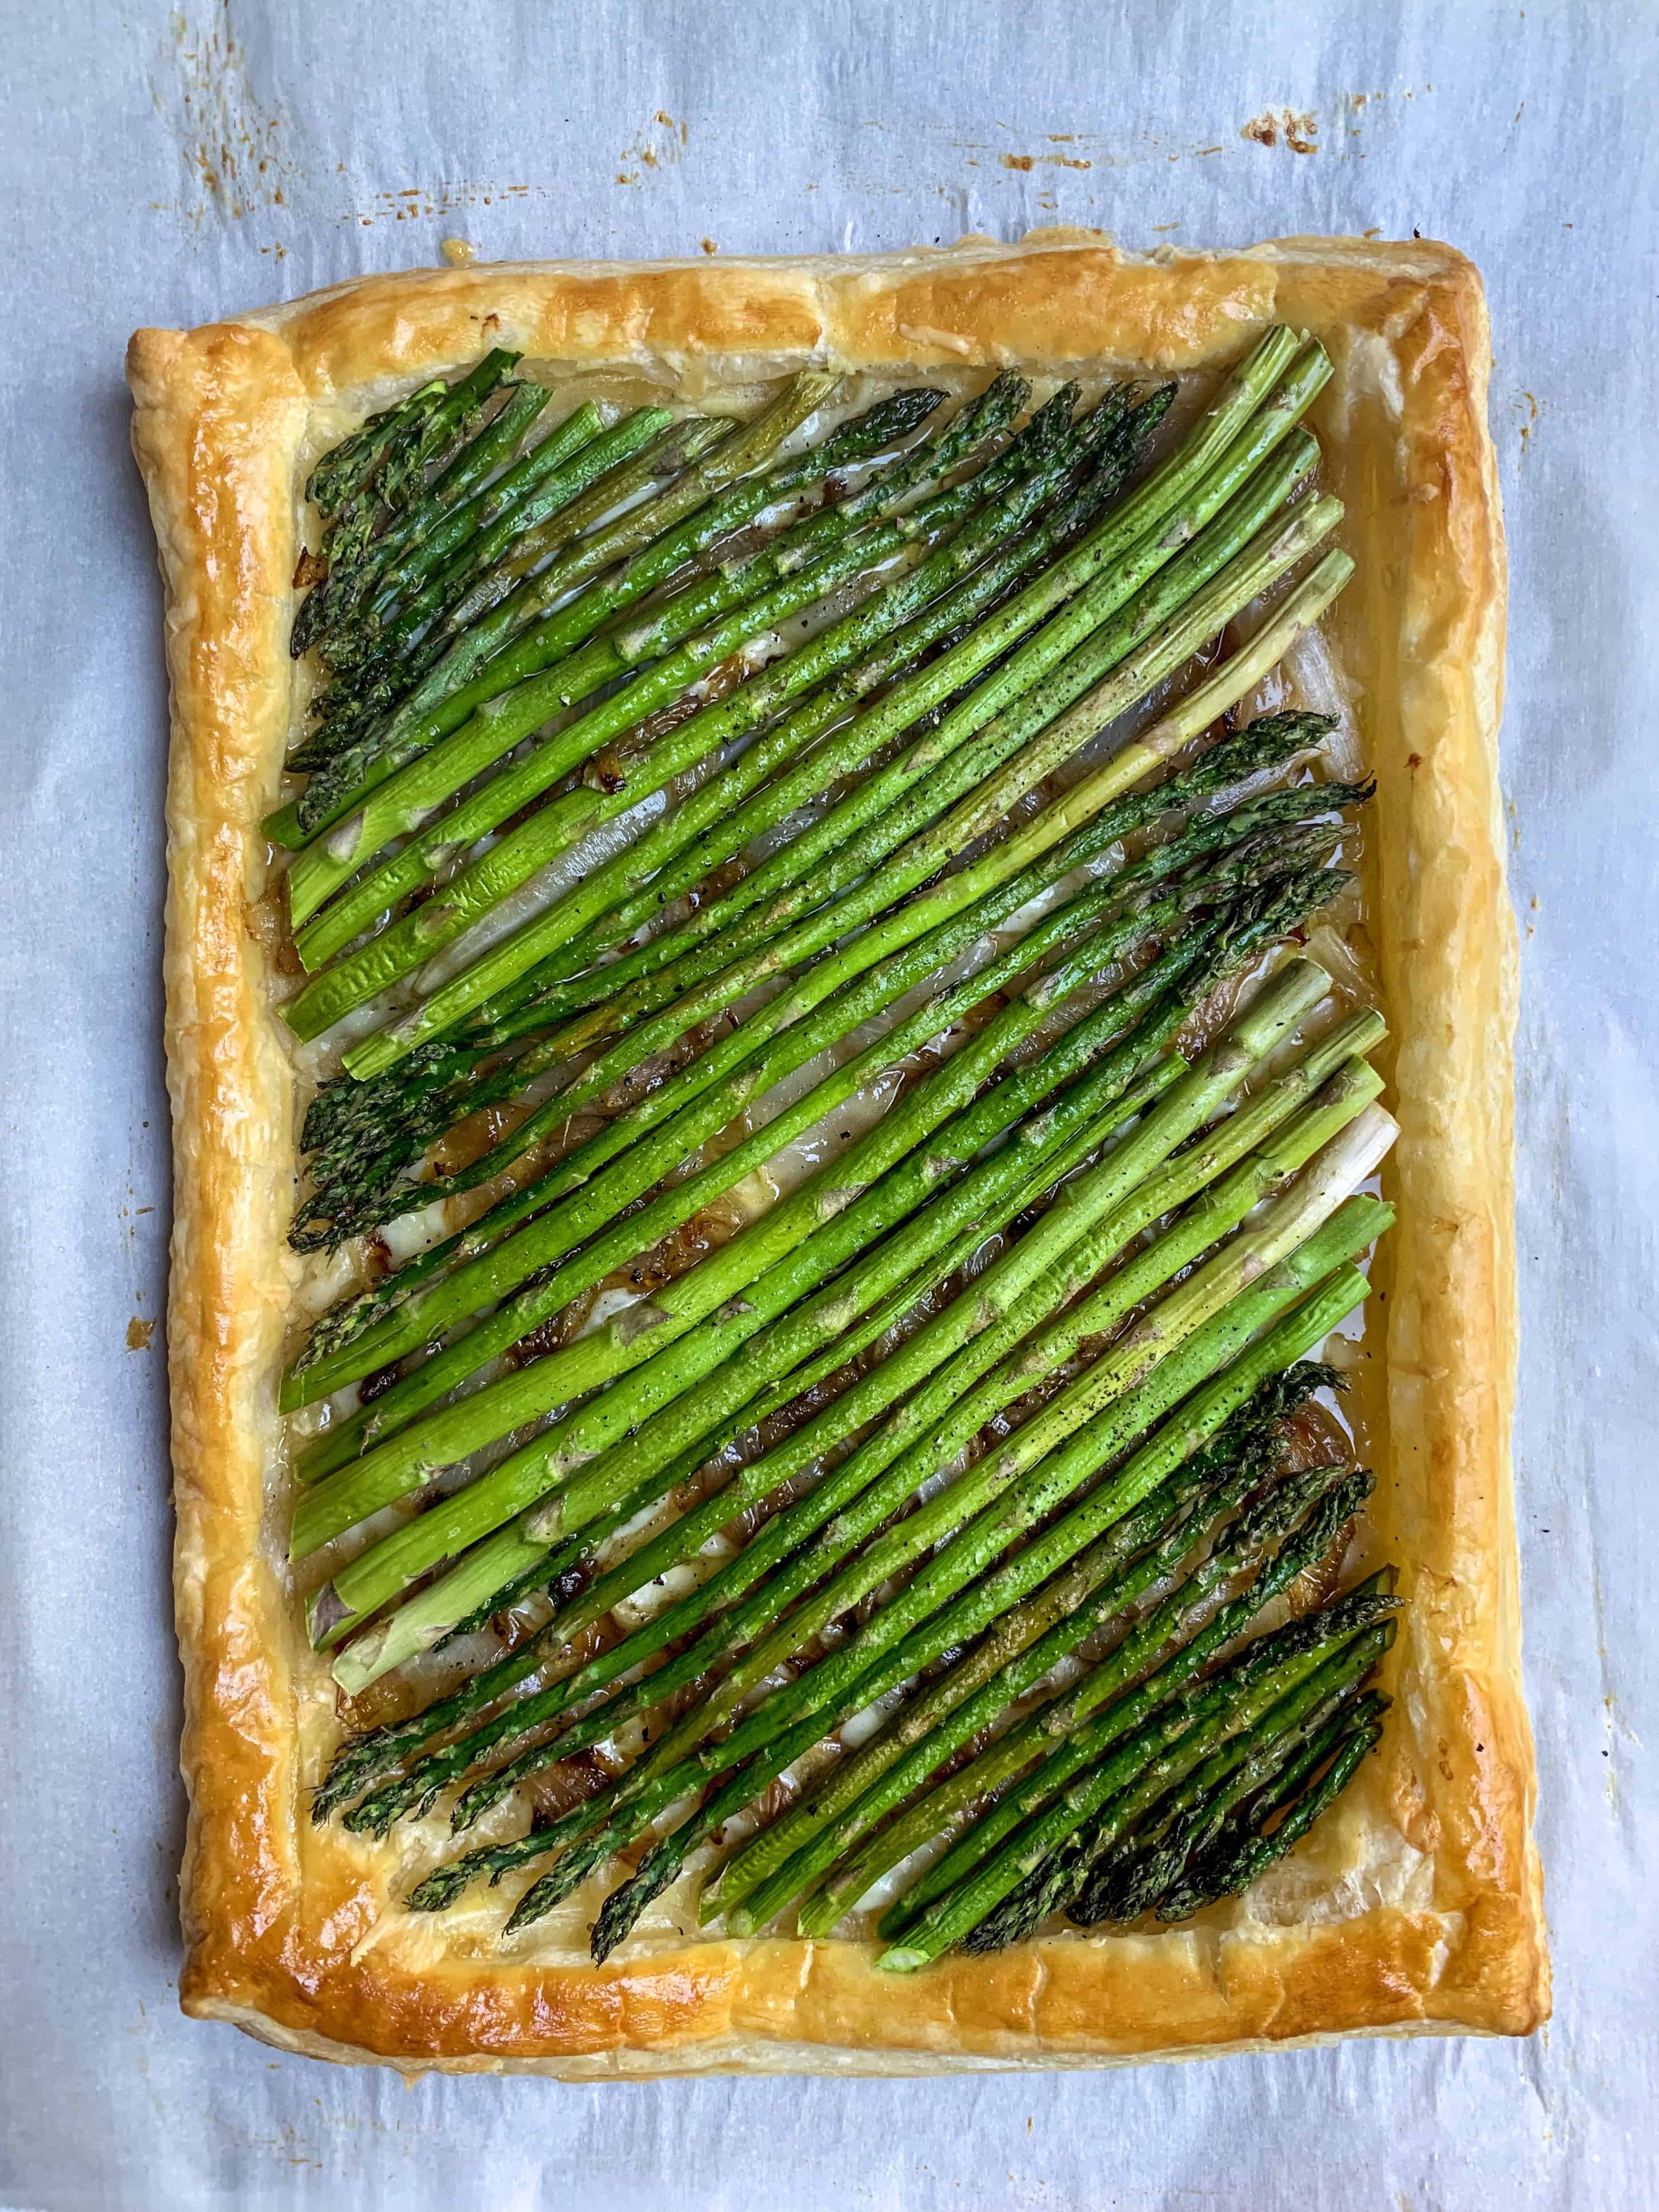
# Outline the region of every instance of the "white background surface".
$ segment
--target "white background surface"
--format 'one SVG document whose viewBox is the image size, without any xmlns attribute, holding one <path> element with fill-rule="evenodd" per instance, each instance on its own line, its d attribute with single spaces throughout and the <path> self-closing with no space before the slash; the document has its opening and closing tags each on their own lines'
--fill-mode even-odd
<svg viewBox="0 0 1659 2212">
<path fill-rule="evenodd" d="M 0 596 L 3 1228 L 0 1237 L 0 2203 L 55 2208 L 425 2208 L 1008 2207 L 1444 2212 L 1650 2206 L 1659 2194 L 1653 1560 L 1656 1047 L 1655 362 L 1658 18 L 1650 6 L 1211 0 L 653 5 L 272 0 L 25 9 L 3 9 L 4 580 Z M 1517 1453 L 1528 1692 L 1538 1740 L 1557 2018 L 1531 2043 L 1378 2044 L 1170 2069 L 889 2084 L 779 2080 L 592 2087 L 346 2072 L 278 2055 L 175 2011 L 178 1680 L 170 1638 L 162 1352 L 126 1349 L 128 1322 L 160 1315 L 168 1212 L 158 974 L 164 719 L 158 584 L 128 433 L 121 349 L 137 323 L 188 324 L 365 271 L 435 261 L 443 235 L 466 235 L 483 258 L 887 248 L 1065 220 L 1103 225 L 1130 246 L 1237 244 L 1299 231 L 1443 236 L 1470 251 L 1487 276 L 1498 359 L 1491 402 L 1513 556 L 1509 698 L 1502 761 L 1523 950 L 1519 1209 L 1525 1331 Z M 1310 153 L 1255 143 L 1241 126 L 1286 106 Z"/>
</svg>

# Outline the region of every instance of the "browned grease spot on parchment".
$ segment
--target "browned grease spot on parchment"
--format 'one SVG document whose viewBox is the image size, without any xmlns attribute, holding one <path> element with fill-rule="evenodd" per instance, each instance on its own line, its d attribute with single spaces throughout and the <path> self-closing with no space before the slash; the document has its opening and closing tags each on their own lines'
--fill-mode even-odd
<svg viewBox="0 0 1659 2212">
<path fill-rule="evenodd" d="M 1307 155 L 1317 152 L 1318 118 L 1311 111 L 1278 110 L 1269 109 L 1241 126 L 1240 136 L 1266 147 L 1275 147 L 1282 141 L 1294 153 Z"/>
</svg>

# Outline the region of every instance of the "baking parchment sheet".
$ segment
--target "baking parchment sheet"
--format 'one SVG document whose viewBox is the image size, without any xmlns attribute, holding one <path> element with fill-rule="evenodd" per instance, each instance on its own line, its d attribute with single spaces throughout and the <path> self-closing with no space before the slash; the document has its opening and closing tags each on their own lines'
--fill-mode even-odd
<svg viewBox="0 0 1659 2212">
<path fill-rule="evenodd" d="M 1659 2202 L 1659 2003 L 1653 1404 L 1659 1085 L 1656 436 L 1658 15 L 1650 5 L 1482 7 L 1468 0 L 1191 0 L 848 4 L 848 0 L 586 0 L 586 5 L 231 0 L 26 9 L 12 0 L 1 41 L 3 308 L 0 1076 L 5 1130 L 0 1270 L 0 2203 L 18 2211 L 592 2208 L 1215 2208 L 1215 2212 L 1553 2212 Z M 179 1682 L 170 1632 L 162 1310 L 169 1170 L 159 1034 L 164 691 L 155 556 L 128 441 L 121 349 L 137 323 L 188 325 L 368 271 L 434 262 L 450 235 L 490 258 L 885 248 L 1082 222 L 1146 249 L 1325 231 L 1448 238 L 1475 257 L 1490 286 L 1498 364 L 1491 398 L 1513 562 L 1504 781 L 1524 970 L 1518 1120 L 1523 1352 L 1516 1450 L 1528 1690 L 1537 1738 L 1557 2017 L 1530 2042 L 1386 2042 L 1177 2067 L 890 2082 L 778 2079 L 589 2087 L 346 2071 L 286 2057 L 176 2012 Z"/>
</svg>

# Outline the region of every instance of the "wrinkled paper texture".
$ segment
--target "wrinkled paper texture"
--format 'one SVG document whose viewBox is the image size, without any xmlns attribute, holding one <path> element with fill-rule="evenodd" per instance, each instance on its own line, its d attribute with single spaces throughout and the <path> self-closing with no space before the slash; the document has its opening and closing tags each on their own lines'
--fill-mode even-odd
<svg viewBox="0 0 1659 2212">
<path fill-rule="evenodd" d="M 438 0 L 181 0 L 9 12 L 0 150 L 6 210 L 3 850 L 4 1236 L 0 1237 L 0 1698 L 9 1745 L 0 1820 L 0 2203 L 16 2208 L 694 2208 L 1215 2207 L 1217 2212 L 1559 2212 L 1655 2202 L 1656 1613 L 1651 1601 L 1653 1297 L 1659 1224 L 1656 698 L 1654 9 L 1312 0 L 1029 0 L 930 8 L 833 0 L 444 7 Z M 159 982 L 165 717 L 159 592 L 119 369 L 136 324 L 187 325 L 371 270 L 434 263 L 447 236 L 491 258 L 889 248 L 1069 220 L 1150 249 L 1328 232 L 1448 238 L 1475 257 L 1490 286 L 1497 360 L 1491 403 L 1513 561 L 1504 793 L 1522 952 L 1519 1191 L 1524 1345 L 1516 1455 L 1526 1644 L 1556 1976 L 1556 2021 L 1531 2042 L 1388 2042 L 1173 2068 L 902 2081 L 711 2080 L 615 2087 L 342 2070 L 284 2056 L 176 2012 L 179 1684 L 171 1636 L 161 1310 L 169 1195 Z"/>
</svg>

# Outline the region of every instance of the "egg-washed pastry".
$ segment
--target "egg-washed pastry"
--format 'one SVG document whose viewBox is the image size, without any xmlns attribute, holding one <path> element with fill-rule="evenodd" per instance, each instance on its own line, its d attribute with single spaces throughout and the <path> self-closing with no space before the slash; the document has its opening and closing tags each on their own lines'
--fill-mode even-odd
<svg viewBox="0 0 1659 2212">
<path fill-rule="evenodd" d="M 1087 233 L 866 258 L 472 267 L 378 278 L 131 347 L 136 445 L 161 545 L 172 700 L 167 985 L 177 1187 L 169 1335 L 185 1723 L 185 2008 L 319 2057 L 564 2076 L 1089 2065 L 1384 2033 L 1528 2033 L 1549 2005 L 1508 1456 L 1515 1344 L 1510 1058 L 1515 963 L 1496 796 L 1505 582 L 1479 278 L 1446 246 L 1299 239 L 1231 254 L 1128 256 Z"/>
</svg>

